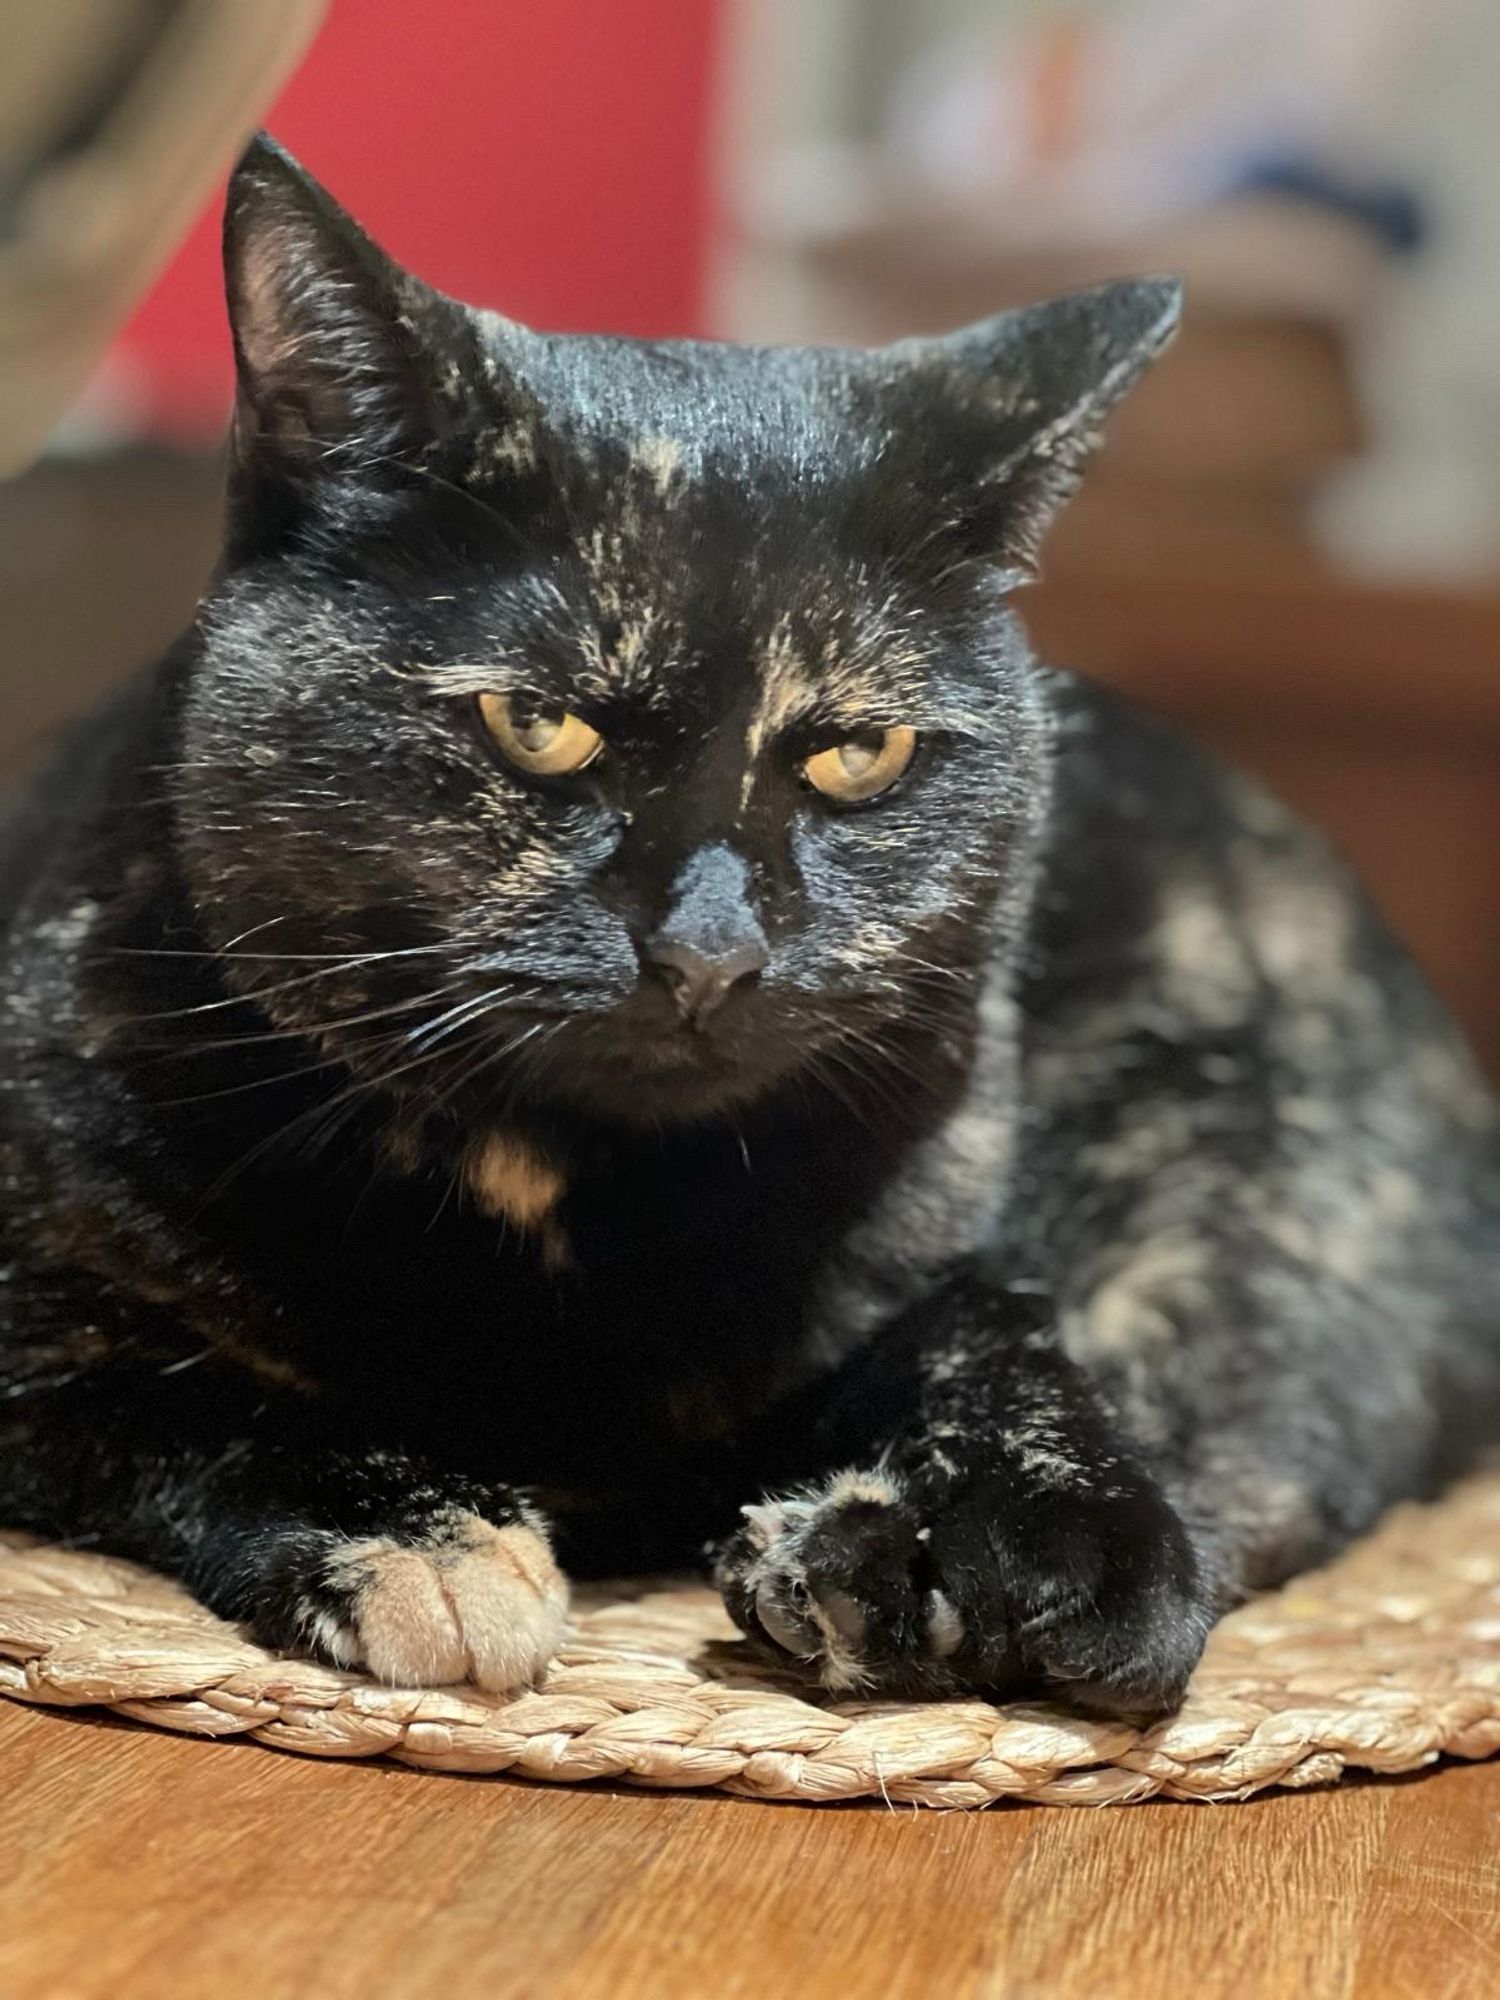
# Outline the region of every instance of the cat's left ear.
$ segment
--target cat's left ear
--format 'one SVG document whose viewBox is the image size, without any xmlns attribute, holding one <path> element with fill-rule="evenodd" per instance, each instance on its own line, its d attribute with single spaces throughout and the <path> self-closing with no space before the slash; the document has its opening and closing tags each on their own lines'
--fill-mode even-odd
<svg viewBox="0 0 1500 2000">
<path fill-rule="evenodd" d="M 225 214 L 224 247 L 226 291 L 237 362 L 236 450 L 240 460 L 304 486 L 323 478 L 374 477 L 441 431 L 444 422 L 443 363 L 451 386 L 474 347 L 470 323 L 464 310 L 411 277 L 381 251 L 313 178 L 264 134 L 253 141 L 231 177 Z"/>
<path fill-rule="evenodd" d="M 1181 316 L 1182 286 L 1176 278 L 1160 277 L 1112 283 L 994 317 L 938 339 L 904 343 L 899 351 L 930 382 L 937 381 L 950 423 L 935 427 L 948 438 L 950 498 L 958 510 L 958 530 L 969 552 L 999 561 L 1018 583 L 1035 573 L 1039 543 L 1100 443 L 1104 419 L 1173 337 Z"/>
</svg>

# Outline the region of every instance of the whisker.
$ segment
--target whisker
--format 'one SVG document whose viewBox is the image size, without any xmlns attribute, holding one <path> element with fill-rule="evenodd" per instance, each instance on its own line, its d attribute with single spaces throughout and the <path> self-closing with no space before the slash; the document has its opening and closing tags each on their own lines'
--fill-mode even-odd
<svg viewBox="0 0 1500 2000">
<path fill-rule="evenodd" d="M 123 1018 L 117 1025 L 126 1028 L 148 1026 L 156 1023 L 188 1019 L 212 1013 L 251 1006 L 362 965 L 366 967 L 381 963 L 390 954 L 375 954 L 362 959 L 325 967 L 316 971 L 297 975 L 266 987 L 258 987 L 245 994 L 236 994 L 190 1006 Z"/>
<path fill-rule="evenodd" d="M 439 996 L 424 993 L 379 1007 L 325 1021 L 277 1026 L 262 1032 L 208 1038 L 178 1047 L 168 1046 L 156 1051 L 156 1060 L 162 1063 L 249 1048 L 271 1046 L 290 1041 L 311 1041 L 321 1036 L 380 1021 L 424 1007 L 430 1007 Z"/>
<path fill-rule="evenodd" d="M 344 966 L 440 953 L 458 949 L 482 948 L 484 940 L 456 939 L 420 946 L 396 948 L 379 952 L 281 952 L 235 953 L 230 956 L 247 963 L 325 963 Z M 111 946 L 101 955 L 161 959 L 186 959 L 222 962 L 225 953 L 205 948 Z"/>
<path fill-rule="evenodd" d="M 449 1043 L 423 1049 L 408 1060 L 354 1076 L 330 1098 L 308 1107 L 258 1142 L 220 1176 L 204 1197 L 204 1206 L 212 1202 L 233 1181 L 270 1152 L 289 1146 L 304 1156 L 327 1147 L 354 1116 L 397 1081 L 456 1053 Z M 538 1035 L 552 1036 L 567 1023 L 563 1020 L 531 1024 L 509 1043 L 483 1046 L 477 1060 L 434 1097 L 432 1109 L 439 1112 L 486 1065 L 500 1061 Z M 477 1040 L 487 1017 L 513 1003 L 511 994 L 492 991 L 461 1005 L 483 1001 L 468 1021 L 454 1026 L 473 1031 Z M 331 1060 L 277 1079 L 263 1080 L 180 1102 L 199 1102 L 253 1088 L 266 1081 L 292 1082 L 335 1066 Z M 399 1033 L 387 1038 L 394 1052 L 411 1046 L 412 1035 Z"/>
</svg>

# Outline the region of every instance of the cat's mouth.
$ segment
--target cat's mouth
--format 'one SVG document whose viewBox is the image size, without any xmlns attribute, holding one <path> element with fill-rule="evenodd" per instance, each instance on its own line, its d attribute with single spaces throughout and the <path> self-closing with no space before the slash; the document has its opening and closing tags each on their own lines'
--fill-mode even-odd
<svg viewBox="0 0 1500 2000">
<path fill-rule="evenodd" d="M 805 1058 L 804 1038 L 797 1028 L 757 998 L 726 1007 L 711 1020 L 694 1024 L 664 1010 L 650 996 L 638 996 L 607 1013 L 577 1019 L 561 1032 L 540 1085 L 572 1106 L 630 1124 L 694 1123 L 762 1097 L 798 1070 Z"/>
<path fill-rule="evenodd" d="M 686 1018 L 665 990 L 644 983 L 609 1005 L 549 1009 L 521 1004 L 495 1009 L 487 1020 L 488 1056 L 472 1042 L 453 1057 L 460 1074 L 450 1088 L 436 1075 L 436 1089 L 451 1113 L 464 1119 L 483 1119 L 521 1106 L 649 1129 L 706 1123 L 764 1101 L 786 1088 L 823 1089 L 845 1104 L 858 1100 L 892 1020 L 868 995 L 835 997 L 761 983 L 750 984 L 704 1017 Z"/>
</svg>

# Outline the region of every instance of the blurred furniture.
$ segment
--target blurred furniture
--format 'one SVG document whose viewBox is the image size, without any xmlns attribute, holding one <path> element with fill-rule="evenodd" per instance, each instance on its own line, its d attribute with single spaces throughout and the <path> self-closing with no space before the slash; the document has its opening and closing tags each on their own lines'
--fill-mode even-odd
<svg viewBox="0 0 1500 2000">
<path fill-rule="evenodd" d="M 809 316 L 821 336 L 869 343 L 958 326 L 1025 303 L 1141 271 L 1174 271 L 1186 279 L 1186 310 L 1176 341 L 1110 419 L 1106 449 L 1079 502 L 1064 514 L 1049 545 L 1049 568 L 1180 570 L 1199 563 L 1239 569 L 1270 559 L 1282 570 L 1319 567 L 1307 529 L 1310 502 L 1330 475 L 1363 450 L 1365 429 L 1349 351 L 1349 335 L 1383 278 L 1382 259 L 1364 233 L 1296 201 L 1244 198 L 1121 246 L 1022 249 L 1007 241 L 1003 218 L 981 210 L 903 205 L 897 196 L 889 213 L 861 224 L 789 230 L 782 249 L 807 272 Z"/>
<path fill-rule="evenodd" d="M 628 8 L 587 0 L 137 0 L 68 0 L 53 8 L 15 3 L 4 9 L 0 70 L 0 477 L 21 468 L 68 410 L 68 436 L 93 442 L 145 435 L 203 445 L 222 431 L 232 380 L 219 269 L 219 186 L 254 125 L 266 123 L 390 251 L 446 291 L 551 326 L 602 326 L 642 333 L 690 332 L 700 324 L 714 222 L 710 159 L 721 0 L 633 0 Z"/>
<path fill-rule="evenodd" d="M 230 0 L 69 0 L 65 6 L 8 9 L 0 81 L 0 476 L 23 466 L 83 387 L 131 306 L 148 284 L 306 46 L 323 11 L 324 0 L 260 0 L 249 9 Z"/>
<path fill-rule="evenodd" d="M 46 459 L 22 478 L 0 485 L 0 788 L 43 755 L 54 733 L 132 671 L 158 655 L 186 624 L 218 552 L 220 470 L 216 457 L 140 451 L 86 460 Z"/>
<path fill-rule="evenodd" d="M 540 326 L 660 334 L 700 331 L 713 224 L 710 165 L 719 0 L 379 0 L 332 0 L 309 53 L 261 120 L 390 254 L 445 292 Z M 220 275 L 218 202 L 213 201 L 111 351 L 111 375 L 137 428 L 180 443 L 212 445 L 222 428 L 232 381 Z"/>
</svg>

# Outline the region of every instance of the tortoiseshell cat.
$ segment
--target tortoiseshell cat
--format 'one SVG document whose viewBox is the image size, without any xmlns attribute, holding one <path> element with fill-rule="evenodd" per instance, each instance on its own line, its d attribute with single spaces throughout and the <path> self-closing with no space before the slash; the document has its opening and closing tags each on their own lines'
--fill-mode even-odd
<svg viewBox="0 0 1500 2000">
<path fill-rule="evenodd" d="M 1046 1687 L 1105 1710 L 1171 1704 L 1222 1606 L 1332 1551 L 1397 1496 L 1425 1491 L 1495 1431 L 1500 1404 L 1500 1180 L 1495 1109 L 1446 1019 L 1323 846 L 1276 805 L 1120 702 L 1033 663 L 1009 600 L 1108 412 L 1172 331 L 1175 286 L 1129 282 L 876 353 L 547 336 L 449 302 L 394 268 L 281 152 L 258 141 L 232 182 L 226 252 L 241 383 L 224 561 L 193 630 L 156 672 L 83 729 L 6 836 L 0 1306 L 0 1520 L 159 1564 L 268 1642 L 401 1679 L 523 1683 L 558 1645 L 568 1570 L 677 1564 L 714 1542 L 719 1582 L 740 1625 L 842 1690 Z"/>
</svg>

